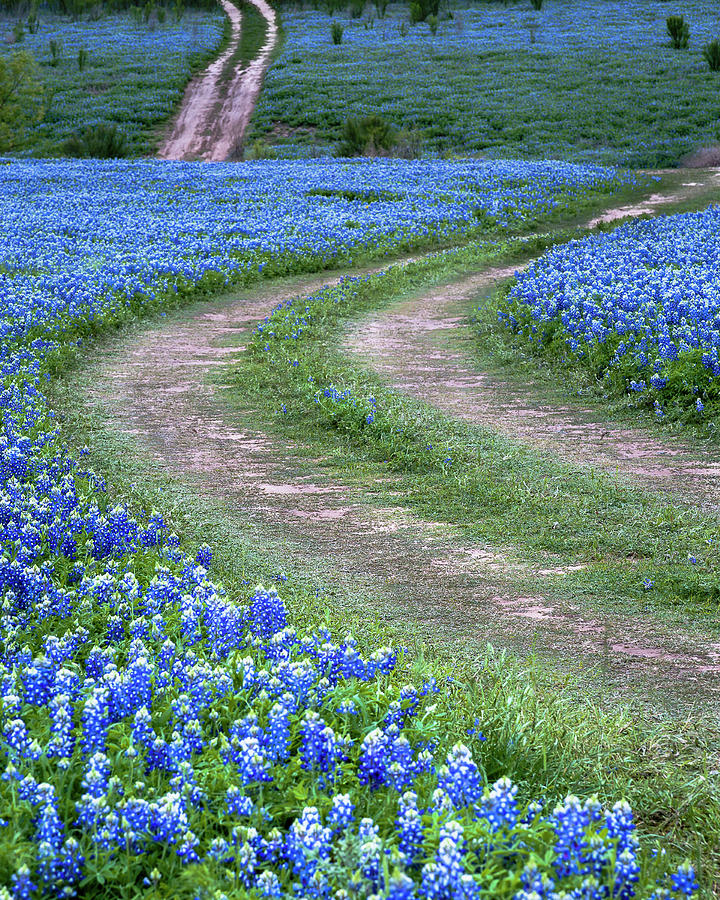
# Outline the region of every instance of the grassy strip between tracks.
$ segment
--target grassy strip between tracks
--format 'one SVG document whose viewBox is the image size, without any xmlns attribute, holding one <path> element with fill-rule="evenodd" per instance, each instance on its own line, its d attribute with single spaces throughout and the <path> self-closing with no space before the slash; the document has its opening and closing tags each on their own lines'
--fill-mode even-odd
<svg viewBox="0 0 720 900">
<path fill-rule="evenodd" d="M 691 508 L 676 506 L 667 497 L 628 487 L 611 478 L 553 460 L 490 431 L 457 423 L 384 387 L 376 377 L 344 358 L 337 348 L 338 334 L 351 318 L 387 304 L 417 289 L 449 280 L 458 270 L 527 257 L 531 241 L 511 242 L 502 246 L 476 244 L 344 283 L 278 309 L 254 336 L 249 349 L 238 361 L 232 381 L 242 407 L 257 406 L 271 425 L 288 429 L 294 439 L 336 450 L 333 460 L 340 466 L 354 467 L 359 459 L 373 463 L 377 474 L 394 475 L 392 487 L 401 497 L 387 497 L 387 502 L 407 504 L 424 517 L 463 526 L 471 537 L 498 548 L 510 545 L 548 565 L 586 565 L 565 578 L 566 588 L 626 610 L 629 603 L 641 616 L 650 612 L 681 621 L 690 614 L 705 627 L 718 627 L 719 574 L 718 522 Z M 540 249 L 545 240 L 536 238 L 531 249 Z"/>
</svg>

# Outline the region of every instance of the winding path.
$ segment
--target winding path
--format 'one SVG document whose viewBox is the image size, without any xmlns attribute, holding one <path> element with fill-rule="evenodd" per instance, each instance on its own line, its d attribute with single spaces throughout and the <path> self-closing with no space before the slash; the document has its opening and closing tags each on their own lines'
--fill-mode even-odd
<svg viewBox="0 0 720 900">
<path fill-rule="evenodd" d="M 239 66 L 228 73 L 227 69 L 239 47 L 242 33 L 242 14 L 236 5 L 229 0 L 219 0 L 231 24 L 231 34 L 228 48 L 188 85 L 179 113 L 173 124 L 169 135 L 163 143 L 158 154 L 163 159 L 218 161 L 227 160 L 239 151 L 259 93 L 264 73 L 277 39 L 277 24 L 274 11 L 265 0 L 249 0 L 259 11 L 267 23 L 266 41 L 257 57 L 244 67 Z"/>
<path fill-rule="evenodd" d="M 605 683 L 615 689 L 640 688 L 648 679 L 670 705 L 720 706 L 720 644 L 632 614 L 600 615 L 563 597 L 558 589 L 566 572 L 550 557 L 529 559 L 510 547 L 493 547 L 467 541 L 453 526 L 422 521 L 400 505 L 387 508 L 354 484 L 341 484 L 323 475 L 322 461 L 305 459 L 291 444 L 277 444 L 252 425 L 252 410 L 232 410 L 223 399 L 222 374 L 240 350 L 255 323 L 283 299 L 313 291 L 332 279 L 316 277 L 269 285 L 169 316 L 163 324 L 124 337 L 90 363 L 73 387 L 92 411 L 132 438 L 147 459 L 148 471 L 163 471 L 185 480 L 199 495 L 222 507 L 217 521 L 251 533 L 257 544 L 280 550 L 288 569 L 319 570 L 324 589 L 351 604 L 354 596 L 371 597 L 372 610 L 384 619 L 415 623 L 427 638 L 481 651 L 487 642 L 593 670 L 594 684 Z M 466 387 L 466 374 L 452 361 L 439 372 L 440 384 L 430 400 Z M 423 345 L 413 344 L 413 352 L 425 356 L 416 363 L 434 372 L 435 361 Z M 486 272 L 469 282 L 475 287 L 507 272 Z M 421 302 L 433 306 L 436 293 Z"/>
</svg>

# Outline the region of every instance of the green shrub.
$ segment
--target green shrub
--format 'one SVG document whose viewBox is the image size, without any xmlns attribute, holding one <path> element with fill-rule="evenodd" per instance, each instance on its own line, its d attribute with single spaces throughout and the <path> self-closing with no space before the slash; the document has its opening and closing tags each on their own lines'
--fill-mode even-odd
<svg viewBox="0 0 720 900">
<path fill-rule="evenodd" d="M 334 20 L 331 24 L 331 35 L 333 44 L 338 45 L 342 43 L 344 29 L 341 23 Z"/>
<path fill-rule="evenodd" d="M 385 16 L 388 4 L 388 0 L 374 0 L 374 4 L 377 12 L 378 18 L 383 19 Z"/>
<path fill-rule="evenodd" d="M 348 118 L 343 128 L 342 142 L 339 148 L 338 155 L 345 157 L 362 155 L 375 156 L 388 153 L 397 143 L 397 134 L 390 124 L 378 115 L 371 115 L 364 118 Z"/>
<path fill-rule="evenodd" d="M 78 51 L 77 64 L 78 62 L 78 69 L 81 73 L 85 69 L 88 59 L 88 51 L 84 48 L 80 48 Z"/>
<path fill-rule="evenodd" d="M 350 5 L 350 12 L 351 18 L 361 18 L 363 14 L 365 5 L 365 0 L 351 0 Z"/>
<path fill-rule="evenodd" d="M 715 39 L 703 48 L 703 56 L 707 62 L 711 71 L 720 71 L 720 40 Z"/>
<path fill-rule="evenodd" d="M 427 19 L 427 23 L 432 34 L 434 36 L 436 35 L 438 27 L 438 18 L 434 15 L 430 15 Z"/>
<path fill-rule="evenodd" d="M 129 148 L 124 134 L 114 125 L 103 123 L 90 125 L 81 130 L 67 140 L 62 148 L 67 156 L 83 158 L 110 159 L 122 158 L 129 156 Z"/>
<path fill-rule="evenodd" d="M 244 153 L 244 160 L 263 160 L 276 158 L 277 154 L 273 148 L 261 139 L 257 139 L 252 144 Z"/>
<path fill-rule="evenodd" d="M 19 43 L 24 41 L 25 33 L 24 26 L 22 22 L 18 22 L 13 26 L 12 33 L 13 39 L 13 43 Z"/>
<path fill-rule="evenodd" d="M 43 89 L 34 56 L 26 52 L 14 52 L 10 54 L 0 54 L 0 153 L 9 151 L 22 144 L 25 128 L 41 119 L 43 111 Z"/>
<path fill-rule="evenodd" d="M 427 20 L 430 15 L 438 17 L 439 13 L 440 0 L 413 0 L 410 4 L 410 20 L 413 25 Z"/>
<path fill-rule="evenodd" d="M 544 0 L 531 0 L 531 4 L 534 10 L 538 10 L 538 11 L 542 9 L 543 1 Z"/>
<path fill-rule="evenodd" d="M 687 48 L 689 40 L 689 26 L 685 22 L 683 16 L 673 15 L 668 17 L 666 21 L 667 31 L 670 37 L 673 48 L 678 49 L 682 49 Z"/>
<path fill-rule="evenodd" d="M 33 6 L 29 12 L 27 22 L 27 26 L 29 33 L 34 35 L 38 32 L 40 23 L 36 7 Z"/>
<path fill-rule="evenodd" d="M 50 65 L 55 67 L 59 64 L 62 51 L 62 46 L 60 42 L 52 38 L 49 43 L 50 55 L 51 53 Z"/>
</svg>

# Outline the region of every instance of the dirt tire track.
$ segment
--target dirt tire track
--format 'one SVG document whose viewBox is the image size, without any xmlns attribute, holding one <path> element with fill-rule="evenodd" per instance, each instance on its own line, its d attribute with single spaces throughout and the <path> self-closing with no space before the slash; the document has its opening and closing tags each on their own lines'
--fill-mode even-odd
<svg viewBox="0 0 720 900">
<path fill-rule="evenodd" d="M 398 391 L 421 400 L 451 416 L 492 429 L 575 464 L 623 476 L 650 489 L 666 491 L 685 501 L 698 502 L 716 512 L 720 509 L 720 453 L 691 445 L 674 436 L 656 437 L 639 428 L 623 426 L 602 417 L 599 411 L 572 404 L 552 405 L 538 398 L 542 391 L 530 382 L 505 381 L 479 369 L 473 358 L 474 338 L 466 321 L 476 298 L 514 275 L 515 268 L 492 269 L 408 299 L 364 320 L 346 335 L 343 347 L 348 353 L 369 366 Z"/>
<path fill-rule="evenodd" d="M 264 73 L 277 40 L 277 25 L 274 11 L 265 0 L 249 0 L 261 13 L 267 24 L 267 38 L 258 56 L 245 67 L 238 67 L 228 81 L 223 80 L 224 70 L 239 47 L 242 30 L 242 13 L 230 0 L 219 0 L 231 23 L 231 37 L 228 47 L 205 71 L 191 82 L 186 90 L 180 111 L 167 138 L 158 152 L 160 158 L 171 160 L 189 160 L 222 161 L 229 159 L 240 147 L 259 93 Z"/>
<path fill-rule="evenodd" d="M 426 637 L 482 650 L 487 642 L 595 671 L 593 679 L 616 689 L 642 692 L 648 680 L 670 706 L 720 705 L 720 645 L 629 615 L 597 616 L 575 604 L 518 588 L 526 578 L 547 577 L 549 587 L 565 574 L 546 560 L 524 560 L 511 549 L 466 542 L 452 526 L 421 521 L 405 508 L 380 508 L 360 489 L 328 480 L 317 465 L 303 468 L 291 444 L 278 444 L 252 426 L 252 410 L 244 418 L 225 404 L 220 377 L 258 320 L 284 299 L 317 290 L 336 279 L 317 277 L 256 289 L 250 297 L 228 298 L 168 317 L 163 324 L 123 338 L 89 364 L 72 390 L 92 411 L 132 438 L 149 457 L 150 465 L 189 481 L 198 494 L 224 504 L 224 515 L 253 529 L 258 541 L 270 540 L 287 552 L 288 568 L 323 559 L 325 583 L 341 585 L 338 594 L 368 593 L 382 618 L 416 622 Z"/>
</svg>

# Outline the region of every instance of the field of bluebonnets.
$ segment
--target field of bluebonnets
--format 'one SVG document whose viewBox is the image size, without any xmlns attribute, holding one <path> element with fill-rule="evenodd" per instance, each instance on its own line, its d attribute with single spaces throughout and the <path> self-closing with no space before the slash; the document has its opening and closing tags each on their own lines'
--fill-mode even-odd
<svg viewBox="0 0 720 900">
<path fill-rule="evenodd" d="M 674 165 L 683 154 L 717 140 L 720 103 L 716 74 L 709 71 L 702 55 L 703 45 L 720 36 L 716 8 L 702 0 L 688 0 L 675 6 L 663 0 L 603 0 L 546 0 L 538 11 L 528 3 L 451 3 L 451 19 L 442 6 L 435 35 L 427 22 L 410 25 L 407 4 L 390 4 L 383 19 L 378 16 L 379 5 L 366 4 L 362 18 L 352 18 L 347 6 L 330 15 L 326 9 L 283 6 L 284 45 L 267 77 L 254 119 L 254 134 L 286 153 L 307 153 L 312 145 L 334 148 L 349 108 L 357 116 L 379 114 L 398 130 L 408 130 L 426 151 L 480 152 L 491 156 L 568 159 L 643 167 Z M 667 15 L 683 14 L 691 36 L 686 50 L 672 50 L 665 23 Z M 343 26 L 342 43 L 332 44 L 331 23 Z"/>
<path fill-rule="evenodd" d="M 703 211 L 631 223 L 611 232 L 554 248 L 517 277 L 517 283 L 509 290 L 501 315 L 506 324 L 532 341 L 542 352 L 555 357 L 576 359 L 617 395 L 632 394 L 655 410 L 656 417 L 698 422 L 717 416 L 720 392 L 720 207 L 714 205 Z"/>
<path fill-rule="evenodd" d="M 0 283 L 3 293 L 0 494 L 2 616 L 0 642 L 0 732 L 6 762 L 0 788 L 0 896 L 23 900 L 39 897 L 370 897 L 454 899 L 478 897 L 677 900 L 697 890 L 694 871 L 641 842 L 626 802 L 605 809 L 593 798 L 549 803 L 503 778 L 487 784 L 483 720 L 459 722 L 451 682 L 414 678 L 411 662 L 399 648 L 381 647 L 364 656 L 352 638 L 338 639 L 323 628 L 297 628 L 278 594 L 261 589 L 233 598 L 212 580 L 212 549 L 182 547 L 159 513 L 136 516 L 122 502 L 110 502 L 103 480 L 70 454 L 44 392 L 46 383 L 88 334 L 220 285 L 437 243 L 487 225 L 486 216 L 508 227 L 527 225 L 550 209 L 623 184 L 616 172 L 552 163 L 327 162 L 203 166 L 191 164 L 5 161 L 0 168 Z"/>
<path fill-rule="evenodd" d="M 65 15 L 42 8 L 36 12 L 37 26 L 28 27 L 29 14 L 21 4 L 17 11 L 0 13 L 0 40 L 0 54 L 30 53 L 35 61 L 43 96 L 39 109 L 39 119 L 27 129 L 21 144 L 12 150 L 38 156 L 62 156 L 64 142 L 85 128 L 99 125 L 116 126 L 126 140 L 126 155 L 136 156 L 153 152 L 161 130 L 176 108 L 178 98 L 190 76 L 214 54 L 222 39 L 225 20 L 219 10 L 184 9 L 181 5 L 163 13 L 163 23 L 158 21 L 157 11 L 146 21 L 142 10 L 137 6 L 137 14 L 111 13 L 99 6 L 80 16 Z M 179 21 L 175 10 L 182 11 Z"/>
</svg>

